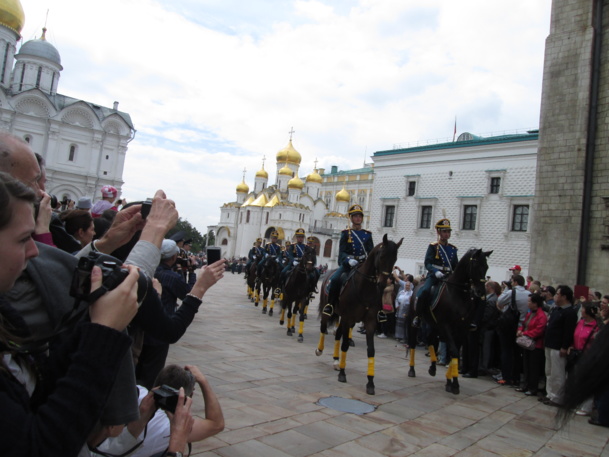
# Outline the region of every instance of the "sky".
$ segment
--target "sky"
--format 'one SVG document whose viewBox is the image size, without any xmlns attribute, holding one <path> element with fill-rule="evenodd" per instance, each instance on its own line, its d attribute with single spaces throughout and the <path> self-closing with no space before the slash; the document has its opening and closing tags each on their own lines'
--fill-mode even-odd
<svg viewBox="0 0 609 457">
<path fill-rule="evenodd" d="M 275 153 L 287 145 L 293 127 L 293 146 L 303 155 L 299 175 L 304 178 L 316 166 L 329 170 L 333 164 L 344 170 L 362 167 L 376 151 L 452 140 L 454 130 L 486 136 L 538 128 L 545 39 L 549 32 L 551 0 L 211 0 L 106 0 L 97 3 L 78 0 L 21 0 L 26 18 L 22 42 L 39 37 L 46 20 L 47 40 L 60 51 L 63 69 L 57 92 L 107 107 L 118 101 L 120 110 L 130 114 L 137 133 L 129 145 L 123 177 L 122 196 L 130 201 L 147 199 L 160 187 L 175 201 L 180 214 L 202 233 L 219 222 L 221 204 L 235 200 L 235 188 L 244 175 L 251 190 L 264 156 L 270 185 L 276 181 Z"/>
</svg>

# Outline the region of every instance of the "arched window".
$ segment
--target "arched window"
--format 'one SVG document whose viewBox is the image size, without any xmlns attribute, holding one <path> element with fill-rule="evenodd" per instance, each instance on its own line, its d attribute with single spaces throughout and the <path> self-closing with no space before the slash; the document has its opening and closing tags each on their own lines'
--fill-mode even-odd
<svg viewBox="0 0 609 457">
<path fill-rule="evenodd" d="M 269 214 L 267 211 L 266 216 L 265 225 L 268 224 L 269 218 Z"/>
<path fill-rule="evenodd" d="M 69 149 L 69 154 L 68 161 L 74 162 L 75 160 L 76 149 L 76 145 L 72 144 Z"/>
<path fill-rule="evenodd" d="M 25 135 L 24 137 L 24 141 L 27 141 L 25 142 L 31 145 L 32 143 L 32 137 L 29 135 Z"/>
<path fill-rule="evenodd" d="M 228 243 L 228 241 L 225 237 L 220 244 L 226 246 Z"/>
<path fill-rule="evenodd" d="M 331 239 L 327 239 L 324 245 L 324 250 L 323 257 L 331 257 L 332 251 L 332 241 Z"/>
<path fill-rule="evenodd" d="M 249 223 L 250 219 L 250 210 L 247 210 L 246 217 L 246 223 Z"/>
</svg>

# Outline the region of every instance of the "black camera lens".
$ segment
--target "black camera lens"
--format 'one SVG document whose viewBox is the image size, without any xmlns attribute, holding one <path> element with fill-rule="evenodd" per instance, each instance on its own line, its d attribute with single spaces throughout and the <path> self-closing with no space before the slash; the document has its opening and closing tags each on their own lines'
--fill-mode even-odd
<svg viewBox="0 0 609 457">
<path fill-rule="evenodd" d="M 52 194 L 50 194 L 51 200 L 50 198 L 50 202 L 51 208 L 56 209 L 58 206 L 58 200 L 56 196 Z"/>
</svg>

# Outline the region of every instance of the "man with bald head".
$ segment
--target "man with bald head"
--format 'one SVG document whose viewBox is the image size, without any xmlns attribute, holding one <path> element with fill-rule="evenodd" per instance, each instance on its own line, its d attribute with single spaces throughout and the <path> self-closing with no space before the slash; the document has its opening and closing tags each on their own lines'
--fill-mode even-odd
<svg viewBox="0 0 609 457">
<path fill-rule="evenodd" d="M 0 170 L 10 174 L 15 178 L 27 185 L 37 192 L 40 198 L 45 191 L 44 185 L 41 181 L 42 173 L 35 155 L 27 142 L 7 132 L 0 132 Z"/>
</svg>

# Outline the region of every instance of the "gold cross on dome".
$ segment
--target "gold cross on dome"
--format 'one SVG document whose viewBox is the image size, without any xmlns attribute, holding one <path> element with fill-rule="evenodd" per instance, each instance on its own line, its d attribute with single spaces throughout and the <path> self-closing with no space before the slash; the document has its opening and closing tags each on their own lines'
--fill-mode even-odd
<svg viewBox="0 0 609 457">
<path fill-rule="evenodd" d="M 290 142 L 292 139 L 293 133 L 295 133 L 295 130 L 294 132 L 293 127 L 290 128 L 292 129 L 288 132 L 290 135 Z"/>
</svg>

